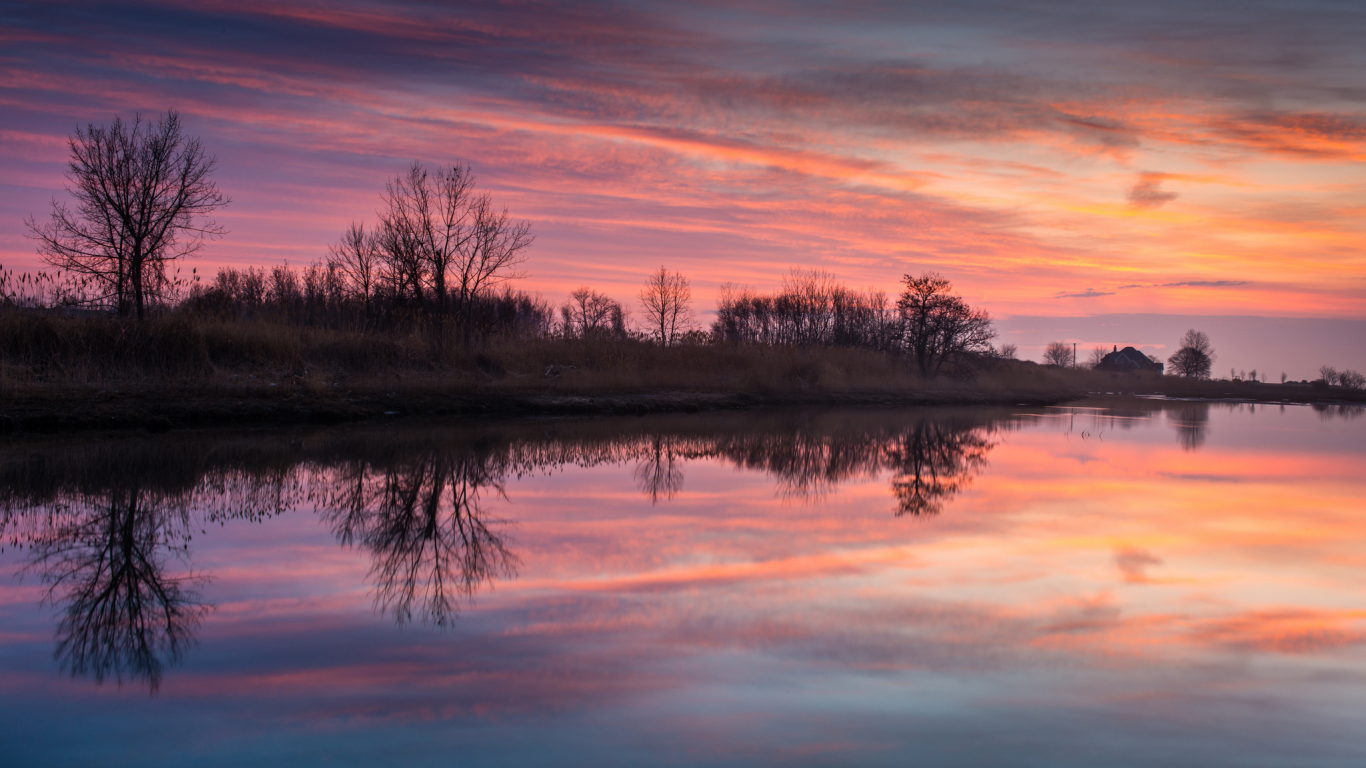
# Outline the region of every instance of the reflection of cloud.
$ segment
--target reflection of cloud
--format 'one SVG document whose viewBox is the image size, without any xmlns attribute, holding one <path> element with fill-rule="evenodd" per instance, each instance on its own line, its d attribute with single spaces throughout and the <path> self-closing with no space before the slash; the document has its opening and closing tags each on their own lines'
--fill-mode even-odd
<svg viewBox="0 0 1366 768">
<path fill-rule="evenodd" d="M 1130 202 L 1134 207 L 1155 209 L 1177 198 L 1179 194 L 1161 189 L 1161 181 L 1166 178 L 1164 174 L 1144 173 L 1131 189 L 1128 196 Z"/>
<path fill-rule="evenodd" d="M 1122 574 L 1126 582 L 1137 584 L 1149 582 L 1146 572 L 1147 567 L 1161 564 L 1162 560 L 1146 550 L 1139 548 L 1125 548 L 1116 552 L 1114 558 L 1116 566 Z"/>
<path fill-rule="evenodd" d="M 1086 291 L 1077 293 L 1057 293 L 1054 298 L 1091 298 L 1104 296 L 1115 295 L 1114 292 L 1109 292 L 1097 291 L 1090 287 Z"/>
</svg>

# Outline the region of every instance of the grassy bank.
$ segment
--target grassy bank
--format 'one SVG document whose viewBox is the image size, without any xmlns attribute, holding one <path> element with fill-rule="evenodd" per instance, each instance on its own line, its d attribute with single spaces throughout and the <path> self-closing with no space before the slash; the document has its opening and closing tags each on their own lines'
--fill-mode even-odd
<svg viewBox="0 0 1366 768">
<path fill-rule="evenodd" d="M 1295 401 L 1366 400 L 1362 393 L 1344 389 L 1178 379 L 1055 368 L 1008 360 L 978 361 L 930 381 L 921 377 L 903 360 L 871 350 L 699 344 L 665 347 L 637 338 L 587 340 L 550 335 L 492 336 L 468 344 L 453 333 L 375 333 L 330 330 L 266 322 L 215 321 L 182 314 L 140 322 L 8 312 L 0 314 L 0 430 L 51 431 L 72 429 L 189 426 L 226 423 L 364 419 L 377 416 L 680 411 L 776 404 L 915 404 L 1056 403 L 1096 392 Z"/>
</svg>

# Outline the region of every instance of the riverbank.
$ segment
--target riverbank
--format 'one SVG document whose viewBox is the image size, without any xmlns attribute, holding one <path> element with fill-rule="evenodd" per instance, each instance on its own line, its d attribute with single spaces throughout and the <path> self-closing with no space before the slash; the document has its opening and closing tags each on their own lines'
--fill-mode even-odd
<svg viewBox="0 0 1366 768">
<path fill-rule="evenodd" d="M 469 391 L 432 386 L 399 386 L 387 391 L 321 391 L 300 385 L 282 389 L 276 381 L 236 387 L 181 384 L 172 386 L 107 388 L 77 387 L 30 388 L 22 392 L 9 391 L 0 396 L 0 435 L 137 430 L 160 431 L 188 428 L 314 424 L 431 418 L 512 418 L 540 416 L 637 415 L 790 407 L 1013 406 L 1049 406 L 1100 395 L 1153 396 L 1214 401 L 1366 405 L 1364 393 L 1295 385 L 1254 384 L 1242 382 L 1192 382 L 1166 377 L 1145 382 L 1132 377 L 1096 378 L 1078 373 L 1075 384 L 1090 383 L 1102 387 L 1006 388 L 995 382 L 947 382 L 901 391 L 879 390 L 732 392 L 670 390 L 625 392 Z"/>
<path fill-rule="evenodd" d="M 143 429 L 153 431 L 186 428 L 338 423 L 386 419 L 410 420 L 428 417 L 507 418 L 538 416 L 638 415 L 802 406 L 817 407 L 861 406 L 870 407 L 953 405 L 1053 405 L 1076 397 L 1073 393 L 1057 394 L 945 391 L 897 393 L 879 392 L 736 394 L 674 391 L 608 394 L 549 394 L 405 392 L 355 396 L 319 396 L 311 393 L 271 394 L 226 394 L 185 390 L 181 392 L 148 391 L 52 392 L 5 399 L 0 405 L 0 434 L 16 434 Z"/>
<path fill-rule="evenodd" d="M 666 348 L 637 337 L 589 340 L 543 335 L 485 338 L 471 344 L 445 336 L 325 330 L 264 323 L 222 322 L 177 316 L 141 323 L 0 313 L 0 434 L 320 423 L 432 417 L 501 417 L 668 413 L 798 406 L 1052 405 L 1103 393 L 1264 402 L 1366 403 L 1366 392 L 1322 385 L 1193 380 L 1148 374 L 1115 374 L 994 358 L 970 359 L 934 378 L 922 378 L 906 358 L 864 349 L 692 343 Z"/>
</svg>

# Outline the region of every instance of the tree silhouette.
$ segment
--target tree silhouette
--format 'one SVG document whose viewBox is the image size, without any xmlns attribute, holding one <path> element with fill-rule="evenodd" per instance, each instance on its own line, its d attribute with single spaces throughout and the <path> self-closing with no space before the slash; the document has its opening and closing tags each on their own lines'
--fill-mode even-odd
<svg viewBox="0 0 1366 768">
<path fill-rule="evenodd" d="M 689 281 L 680 273 L 670 273 L 663 266 L 650 275 L 639 295 L 646 325 L 649 331 L 664 346 L 672 346 L 694 318 L 691 303 L 691 291 Z"/>
<path fill-rule="evenodd" d="M 947 279 L 933 272 L 927 272 L 918 277 L 904 276 L 903 281 L 906 286 L 897 304 L 901 325 L 901 337 L 904 348 L 916 363 L 922 375 L 931 378 L 937 376 L 945 362 L 971 354 L 985 354 L 991 351 L 990 341 L 995 335 L 990 318 L 984 311 L 972 309 L 963 299 L 950 293 L 952 286 Z"/>
<path fill-rule="evenodd" d="M 1213 363 L 1216 357 L 1208 336 L 1202 332 L 1191 329 L 1181 338 L 1179 350 L 1168 359 L 1168 366 L 1172 372 L 1189 378 L 1206 379 L 1210 377 Z"/>
<path fill-rule="evenodd" d="M 1064 342 L 1055 341 L 1048 344 L 1045 350 L 1043 358 L 1044 365 L 1069 366 L 1073 362 L 1074 350 L 1072 346 Z"/>
<path fill-rule="evenodd" d="M 203 218 L 229 201 L 211 179 L 217 161 L 206 154 L 199 139 L 183 135 L 178 113 L 171 111 L 154 123 L 136 116 L 130 125 L 115 117 L 111 125 L 80 127 L 69 141 L 68 191 L 76 200 L 75 210 L 54 199 L 49 220 L 41 226 L 31 217 L 25 222 L 46 263 L 81 276 L 95 290 L 94 301 L 112 303 L 121 316 L 144 317 L 147 300 L 161 295 L 169 285 L 165 269 L 170 262 L 197 253 L 205 239 L 225 234 L 224 228 Z"/>
</svg>

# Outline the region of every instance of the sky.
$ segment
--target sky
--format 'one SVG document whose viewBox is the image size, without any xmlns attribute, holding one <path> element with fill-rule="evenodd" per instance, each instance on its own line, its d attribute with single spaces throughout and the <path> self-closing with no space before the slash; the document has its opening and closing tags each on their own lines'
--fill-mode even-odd
<svg viewBox="0 0 1366 768">
<path fill-rule="evenodd" d="M 536 233 L 523 287 L 556 302 L 583 284 L 630 303 L 648 271 L 662 265 L 688 275 L 704 317 L 723 282 L 773 289 L 791 267 L 826 269 L 852 286 L 896 292 L 901 275 L 938 270 L 967 298 L 999 318 L 1057 318 L 1050 335 L 1082 345 L 1138 343 L 1165 358 L 1178 337 L 1114 338 L 1093 318 L 1138 313 L 1183 319 L 1212 316 L 1342 321 L 1331 335 L 1263 351 L 1257 323 L 1243 324 L 1221 341 L 1239 351 L 1229 364 L 1272 370 L 1299 351 L 1291 377 L 1310 376 L 1310 359 L 1366 369 L 1366 5 L 1356 2 L 1073 2 L 610 3 L 198 2 L 0 3 L 0 265 L 21 271 L 41 267 L 22 222 L 61 197 L 68 137 L 78 125 L 175 109 L 218 161 L 218 185 L 233 199 L 218 218 L 230 234 L 208 246 L 192 266 L 209 275 L 220 265 L 305 264 L 322 258 L 350 221 L 373 221 L 384 181 L 412 163 L 470 163 L 483 186 Z M 1026 357 L 1052 337 L 1042 332 L 1015 337 Z"/>
</svg>

